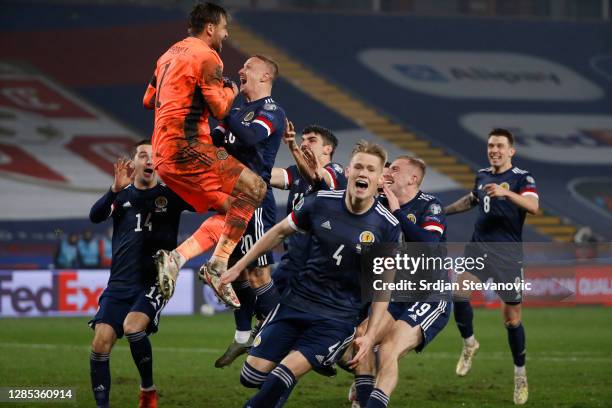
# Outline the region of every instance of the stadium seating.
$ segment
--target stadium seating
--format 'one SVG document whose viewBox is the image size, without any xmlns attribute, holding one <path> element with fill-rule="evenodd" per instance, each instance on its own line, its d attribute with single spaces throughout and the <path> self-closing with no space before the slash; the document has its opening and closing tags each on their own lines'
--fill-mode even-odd
<svg viewBox="0 0 612 408">
<path fill-rule="evenodd" d="M 529 219 L 525 240 L 571 240 L 576 226 L 589 224 L 597 234 L 611 238 L 610 181 L 612 142 L 612 74 L 601 38 L 612 36 L 612 30 L 606 25 L 583 23 L 568 34 L 567 23 L 454 19 L 326 14 L 309 15 L 306 23 L 304 14 L 284 12 L 238 12 L 231 33 L 231 40 L 224 49 L 225 72 L 234 77 L 248 55 L 257 52 L 269 53 L 281 62 L 281 75 L 273 94 L 299 128 L 316 121 L 335 130 L 341 142 L 335 160 L 345 163 L 352 143 L 362 137 L 378 140 L 389 148 L 391 157 L 408 151 L 425 158 L 430 167 L 423 189 L 439 196 L 446 204 L 470 189 L 474 170 L 487 166 L 483 136 L 493 126 L 510 126 L 518 136 L 516 165 L 531 170 L 536 177 L 546 215 Z M 20 244 L 43 249 L 38 267 L 47 267 L 49 254 L 44 252 L 57 241 L 49 231 L 80 231 L 88 227 L 88 208 L 110 183 L 111 160 L 135 140 L 150 135 L 153 115 L 141 108 L 141 97 L 158 55 L 169 44 L 185 35 L 183 12 L 152 7 L 85 5 L 47 5 L 39 3 L 6 5 L 0 18 L 4 41 L 0 45 L 4 61 L 0 69 L 3 88 L 33 88 L 59 111 L 20 107 L 15 98 L 1 97 L 2 127 L 20 129 L 15 133 L 0 140 L 3 155 L 12 159 L 0 163 L 1 200 L 0 232 L 22 229 Z M 462 241 L 470 237 L 475 213 L 449 219 L 449 240 Z M 182 224 L 183 233 L 192 229 L 201 218 L 189 215 Z M 291 165 L 290 156 L 282 145 L 276 165 Z M 20 264 L 1 251 L 0 265 Z M 277 194 L 280 216 L 286 195 Z M 2 233 L 3 245 L 17 242 Z M 368 30 L 355 30 L 367 23 Z M 335 27 L 332 34 L 322 28 Z"/>
</svg>

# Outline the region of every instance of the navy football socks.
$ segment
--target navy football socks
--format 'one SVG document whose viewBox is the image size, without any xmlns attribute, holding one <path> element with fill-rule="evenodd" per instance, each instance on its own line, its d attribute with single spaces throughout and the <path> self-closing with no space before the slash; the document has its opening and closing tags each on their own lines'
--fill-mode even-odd
<svg viewBox="0 0 612 408">
<path fill-rule="evenodd" d="M 97 408 L 105 408 L 109 406 L 109 400 L 111 384 L 111 379 L 109 361 L 110 353 L 97 353 L 91 350 L 90 359 L 90 373 L 92 388 Z"/>
<path fill-rule="evenodd" d="M 136 333 L 126 334 L 126 337 L 129 343 L 132 356 L 135 364 L 140 374 L 141 380 L 141 388 L 147 389 L 153 386 L 153 368 L 152 349 L 150 341 L 145 331 L 141 331 Z"/>
<path fill-rule="evenodd" d="M 454 303 L 454 313 L 456 324 L 461 334 L 464 339 L 471 337 L 473 334 L 473 310 L 471 304 L 467 301 L 459 301 Z"/>
<path fill-rule="evenodd" d="M 515 366 L 519 367 L 523 367 L 525 365 L 526 355 L 526 347 L 525 332 L 522 323 L 517 326 L 511 326 L 507 325 L 506 327 L 508 335 L 508 340 L 512 354 Z"/>
</svg>

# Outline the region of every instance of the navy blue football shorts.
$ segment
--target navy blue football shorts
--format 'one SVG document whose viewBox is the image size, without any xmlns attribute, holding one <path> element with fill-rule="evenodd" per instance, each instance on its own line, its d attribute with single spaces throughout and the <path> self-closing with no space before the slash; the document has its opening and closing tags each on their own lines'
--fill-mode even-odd
<svg viewBox="0 0 612 408">
<path fill-rule="evenodd" d="M 146 331 L 148 335 L 158 331 L 159 321 L 161 313 L 167 302 L 161 295 L 156 285 L 153 285 L 144 289 L 127 288 L 107 287 L 99 298 L 99 305 L 98 310 L 93 319 L 89 321 L 89 325 L 93 330 L 96 324 L 101 323 L 105 323 L 111 326 L 114 330 L 118 338 L 122 338 L 124 334 L 123 329 L 123 323 L 129 312 L 141 312 L 145 314 L 151 319 Z"/>
<path fill-rule="evenodd" d="M 256 242 L 269 230 L 276 224 L 276 203 L 271 188 L 268 189 L 260 207 L 256 209 L 240 241 L 232 253 L 230 262 L 236 262 L 249 251 Z M 258 266 L 262 267 L 274 264 L 273 254 L 272 251 L 268 251 L 251 264 L 249 267 L 253 267 Z"/>
<path fill-rule="evenodd" d="M 446 325 L 448 322 L 452 308 L 452 302 L 441 301 L 439 302 L 395 302 L 389 303 L 388 311 L 395 320 L 402 320 L 412 327 L 420 326 L 423 336 L 423 340 L 414 351 L 420 352 L 427 346 Z"/>
<path fill-rule="evenodd" d="M 281 303 L 266 318 L 259 333 L 255 339 L 249 355 L 277 363 L 279 363 L 293 350 L 298 351 L 307 359 L 313 368 L 317 369 L 331 365 L 340 359 L 346 347 L 352 343 L 356 328 L 352 323 L 328 318 L 308 312 L 302 311 Z"/>
</svg>

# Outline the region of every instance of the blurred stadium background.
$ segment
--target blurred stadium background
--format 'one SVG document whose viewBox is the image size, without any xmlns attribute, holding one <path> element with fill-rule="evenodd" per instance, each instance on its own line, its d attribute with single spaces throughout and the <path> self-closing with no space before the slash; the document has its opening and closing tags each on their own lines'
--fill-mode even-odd
<svg viewBox="0 0 612 408">
<path fill-rule="evenodd" d="M 272 93 L 299 129 L 313 122 L 333 129 L 341 143 L 334 160 L 345 163 L 353 143 L 361 137 L 378 141 L 389 149 L 391 157 L 407 152 L 423 158 L 430 165 L 423 188 L 448 204 L 472 187 L 474 171 L 487 166 L 485 140 L 489 128 L 510 127 L 518 141 L 515 164 L 535 173 L 543 212 L 527 219 L 524 241 L 589 244 L 611 241 L 612 227 L 612 0 L 230 0 L 219 2 L 232 12 L 230 37 L 222 52 L 226 74 L 237 80 L 237 72 L 249 54 L 266 53 L 278 61 L 282 75 Z M 151 136 L 152 114 L 142 108 L 141 98 L 158 56 L 172 43 L 186 35 L 185 17 L 193 1 L 4 1 L 0 3 L 0 317 L 18 317 L 0 320 L 0 385 L 55 385 L 52 372 L 38 372 L 31 361 L 18 369 L 15 350 L 35 361 L 50 350 L 67 360 L 65 385 L 76 385 L 81 392 L 78 405 L 89 406 L 86 318 L 20 319 L 33 316 L 89 316 L 96 311 L 96 297 L 104 287 L 108 262 L 104 255 L 109 224 L 91 225 L 87 217 L 92 203 L 111 185 L 112 161 L 138 139 Z M 529 349 L 542 350 L 541 375 L 547 379 L 530 403 L 536 406 L 603 406 L 612 402 L 612 337 L 612 266 L 599 260 L 596 266 L 571 258 L 562 264 L 574 280 L 567 285 L 577 294 L 560 306 L 590 305 L 579 309 L 536 309 L 526 312 Z M 232 334 L 229 314 L 201 321 L 202 317 L 167 317 L 154 341 L 166 346 L 156 364 L 159 382 L 181 378 L 196 388 L 218 375 L 232 396 L 218 403 L 206 402 L 212 393 L 198 390 L 203 406 L 237 406 L 248 393 L 239 389 L 236 368 L 216 373 L 211 362 Z M 428 406 L 495 406 L 509 403 L 484 380 L 496 377 L 509 362 L 497 317 L 486 311 L 482 332 L 499 337 L 489 356 L 482 348 L 487 375 L 471 380 L 472 393 L 451 393 L 460 383 L 450 377 L 448 389 L 434 383 L 436 366 L 452 375 L 459 339 L 452 320 L 430 357 L 404 378 L 410 388 L 396 400 Z M 188 270 L 181 277 L 178 296 L 169 304 L 167 314 L 196 315 L 210 299 Z M 295 397 L 294 406 L 311 403 L 321 406 L 341 406 L 344 389 L 313 378 Z M 95 261 L 63 265 L 56 255 L 71 235 L 87 251 L 99 254 Z M 112 364 L 125 372 L 113 393 L 122 406 L 129 404 L 137 376 L 128 358 Z M 468 241 L 476 213 L 449 218 L 449 241 Z M 189 346 L 202 356 L 201 369 L 163 371 L 174 352 L 189 361 Z M 571 397 L 542 387 L 570 387 L 574 381 L 593 381 L 593 388 Z M 165 392 L 172 406 L 193 406 L 185 395 L 191 389 L 183 384 Z M 565 351 L 573 357 L 573 375 L 555 383 L 551 379 L 563 366 Z M 188 214 L 180 225 L 183 239 L 201 222 L 202 216 Z M 293 163 L 283 144 L 275 164 L 282 168 Z M 552 279 L 542 286 L 543 295 L 558 296 L 559 285 Z M 275 191 L 281 217 L 287 196 Z M 481 293 L 479 304 L 494 308 L 496 303 Z M 325 387 L 314 397 L 307 387 Z M 202 258 L 186 266 L 199 267 Z M 33 347 L 19 349 L 25 341 Z"/>
</svg>

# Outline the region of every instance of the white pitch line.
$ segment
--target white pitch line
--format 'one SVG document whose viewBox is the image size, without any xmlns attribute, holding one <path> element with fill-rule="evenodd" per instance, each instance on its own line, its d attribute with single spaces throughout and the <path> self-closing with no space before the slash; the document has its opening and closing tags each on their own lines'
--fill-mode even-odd
<svg viewBox="0 0 612 408">
<path fill-rule="evenodd" d="M 577 354 L 567 354 L 563 356 L 558 353 L 547 353 L 527 352 L 527 358 L 528 362 L 536 362 L 540 361 L 551 362 L 583 362 L 606 363 L 612 363 L 612 357 L 594 355 L 590 355 L 583 353 Z M 485 352 L 479 351 L 477 355 L 474 359 L 499 360 L 504 360 L 512 358 L 510 351 L 506 352 Z M 422 355 L 423 357 L 430 356 L 437 359 L 457 359 L 460 353 L 440 352 L 429 352 L 425 351 Z"/>
<path fill-rule="evenodd" d="M 91 348 L 88 344 L 87 346 L 81 345 L 70 345 L 66 344 L 62 345 L 58 344 L 22 343 L 0 343 L 0 348 L 14 348 L 37 349 L 55 349 L 70 350 L 77 349 L 90 350 Z M 176 352 L 181 353 L 219 353 L 223 350 L 214 348 L 195 348 L 173 347 L 166 347 L 162 346 L 158 347 L 153 346 L 153 351 L 167 352 L 172 353 Z M 129 346 L 114 346 L 113 350 L 130 350 Z"/>
<path fill-rule="evenodd" d="M 533 352 L 528 354 L 528 360 L 531 362 L 543 361 L 550 362 L 583 362 L 606 363 L 612 363 L 612 357 L 590 354 L 587 352 L 576 352 L 572 354 L 564 354 L 561 352 L 552 351 L 543 353 Z M 77 349 L 90 350 L 90 346 L 78 345 L 31 343 L 0 343 L 0 348 L 42 349 L 51 349 L 72 350 Z M 203 353 L 207 354 L 214 353 L 220 353 L 222 349 L 209 348 L 169 347 L 162 346 L 158 347 L 153 347 L 154 352 L 183 353 Z M 475 359 L 498 360 L 504 360 L 512 358 L 510 352 L 486 352 L 480 351 Z M 430 352 L 425 351 L 419 358 L 450 359 L 456 359 L 459 353 L 434 351 Z M 126 346 L 115 346 L 114 349 L 125 350 L 131 350 Z"/>
</svg>

